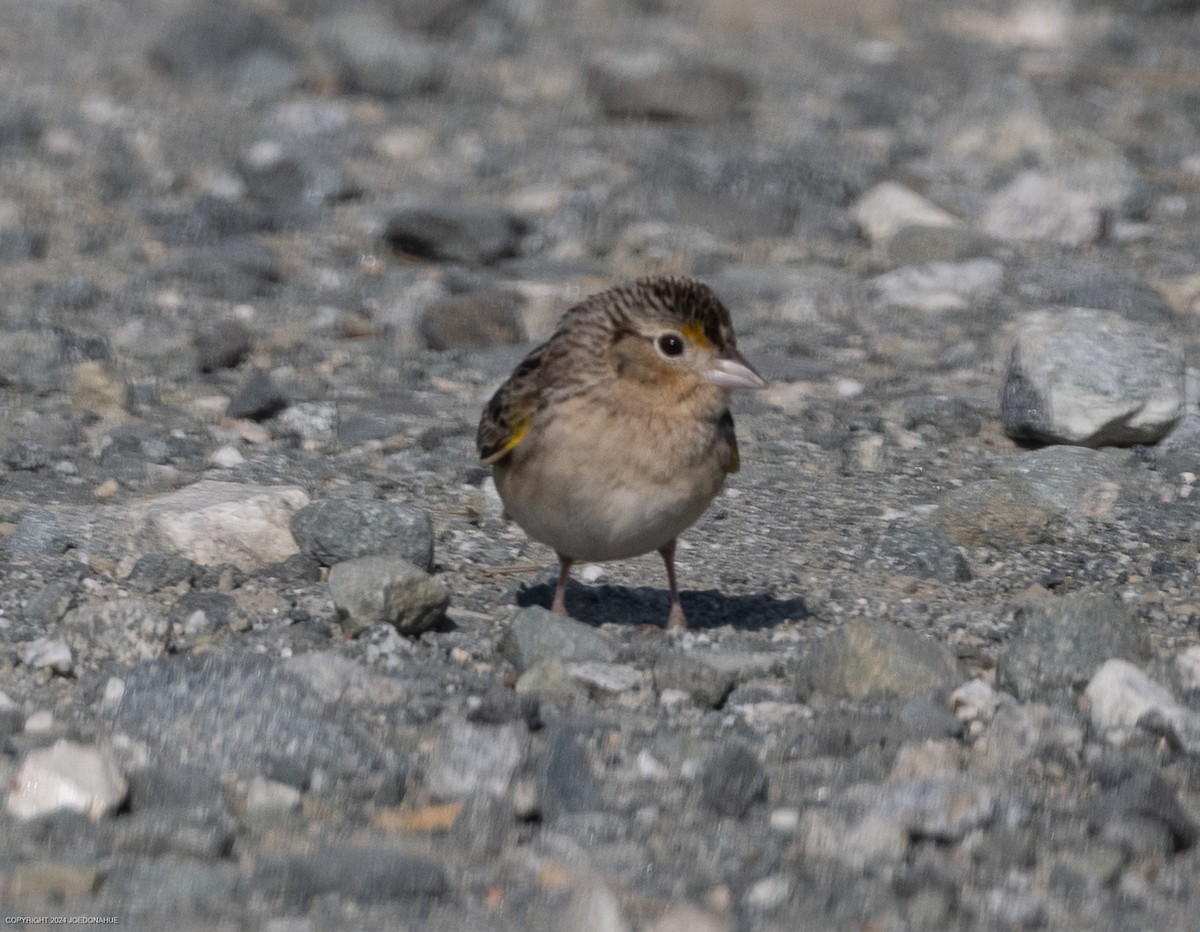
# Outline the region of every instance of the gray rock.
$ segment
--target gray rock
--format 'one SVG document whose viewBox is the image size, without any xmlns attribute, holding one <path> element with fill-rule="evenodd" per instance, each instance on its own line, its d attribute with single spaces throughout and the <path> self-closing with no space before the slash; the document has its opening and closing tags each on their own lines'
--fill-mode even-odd
<svg viewBox="0 0 1200 932">
<path fill-rule="evenodd" d="M 216 83 L 225 83 L 240 63 L 250 56 L 269 52 L 283 59 L 290 59 L 294 54 L 291 43 L 286 39 L 282 19 L 250 7 L 239 6 L 228 8 L 219 3 L 201 3 L 193 6 L 170 21 L 151 50 L 150 57 L 153 64 L 170 75 L 186 82 L 200 78 Z"/>
<path fill-rule="evenodd" d="M 588 661 L 613 662 L 616 658 L 616 648 L 602 635 L 593 628 L 580 622 L 556 614 L 538 606 L 530 606 L 521 610 L 501 637 L 499 648 L 500 654 L 522 673 L 541 661 L 554 659 L 564 663 Z"/>
<path fill-rule="evenodd" d="M 70 647 L 61 640 L 43 637 L 23 644 L 20 651 L 21 661 L 24 665 L 33 669 L 47 669 L 61 675 L 69 675 L 73 669 L 72 653 Z"/>
<path fill-rule="evenodd" d="M 507 793 L 511 779 L 529 754 L 529 732 L 523 721 L 494 726 L 456 722 L 450 724 L 439 736 L 425 768 L 425 786 L 435 797 L 450 798 L 468 797 L 480 793 L 498 798 Z"/>
<path fill-rule="evenodd" d="M 876 806 L 863 806 L 856 800 L 837 799 L 831 806 L 806 810 L 801 817 L 799 829 L 802 850 L 807 862 L 834 864 L 855 872 L 872 871 L 891 868 L 901 863 L 908 849 L 909 838 L 903 827 Z"/>
<path fill-rule="evenodd" d="M 350 14 L 334 20 L 329 29 L 331 51 L 340 68 L 342 79 L 347 89 L 388 99 L 401 98 L 435 92 L 443 86 L 449 71 L 450 59 L 444 46 L 420 36 L 397 28 L 384 17 L 370 14 Z"/>
<path fill-rule="evenodd" d="M 720 708 L 737 682 L 736 670 L 722 669 L 705 661 L 693 653 L 676 650 L 664 650 L 656 657 L 653 670 L 654 687 L 660 695 L 666 690 L 673 689 L 687 693 L 698 706 L 710 708 Z"/>
<path fill-rule="evenodd" d="M 1021 632 L 1012 639 L 997 661 L 997 686 L 1021 698 L 1062 698 L 1083 689 L 1101 664 L 1111 658 L 1131 659 L 1144 656 L 1149 646 L 1133 611 L 1109 597 L 1075 593 L 1063 596 L 1040 599 L 1021 608 L 1016 616 Z"/>
<path fill-rule="evenodd" d="M 1183 348 L 1164 340 L 1151 330 L 1110 312 L 1078 308 L 1059 311 L 1040 311 L 1026 316 L 1019 324 L 1016 341 L 1009 360 L 1001 400 L 1001 411 L 1005 432 L 1012 438 L 1096 446 L 1112 444 L 1152 443 L 1166 435 L 1182 416 L 1185 396 Z"/>
<path fill-rule="evenodd" d="M 140 664 L 127 672 L 123 695 L 112 716 L 113 727 L 145 743 L 158 766 L 196 765 L 196 748 L 204 747 L 204 766 L 230 771 L 270 773 L 284 764 L 308 776 L 319 769 L 333 783 L 366 785 L 383 770 L 380 755 L 355 727 L 298 678 L 285 672 L 278 663 L 259 655 L 222 656 L 211 654 L 180 655 Z"/>
<path fill-rule="evenodd" d="M 652 54 L 610 56 L 592 64 L 587 71 L 587 92 L 596 102 L 601 112 L 610 117 L 687 121 L 720 121 L 738 118 L 748 111 L 755 95 L 755 88 L 750 78 L 742 72 L 707 62 L 683 62 Z"/>
<path fill-rule="evenodd" d="M 44 628 L 58 622 L 72 606 L 75 597 L 73 592 L 62 583 L 51 583 L 32 596 L 23 608 L 23 615 L 25 619 Z"/>
<path fill-rule="evenodd" d="M 207 373 L 238 366 L 250 353 L 253 343 L 253 338 L 247 327 L 238 320 L 226 319 L 208 324 L 197 330 L 193 336 L 193 343 L 197 358 L 197 365 L 200 371 Z"/>
<path fill-rule="evenodd" d="M 768 779 L 765 768 L 754 753 L 740 742 L 728 741 L 717 748 L 704 764 L 700 776 L 700 790 L 701 800 L 706 807 L 720 814 L 736 818 L 743 818 L 754 804 L 767 801 Z"/>
<path fill-rule="evenodd" d="M 263 421 L 269 419 L 287 408 L 292 402 L 287 392 L 273 380 L 269 374 L 263 371 L 255 371 L 231 399 L 225 413 L 229 418 Z"/>
<path fill-rule="evenodd" d="M 176 855 L 158 857 L 118 858 L 106 875 L 104 886 L 106 894 L 126 910 L 168 910 L 177 915 L 199 911 L 210 915 L 224 913 L 230 904 L 243 900 L 245 881 L 237 865 L 219 861 L 207 863 Z"/>
<path fill-rule="evenodd" d="M 796 675 L 797 694 L 803 701 L 817 693 L 830 698 L 906 697 L 932 689 L 953 687 L 967 679 L 955 655 L 943 644 L 892 624 L 856 621 L 846 625 L 817 644 L 801 658 Z"/>
<path fill-rule="evenodd" d="M 892 822 L 913 839 L 927 838 L 942 842 L 960 841 L 968 832 L 988 826 L 1001 810 L 996 794 L 989 786 L 968 777 L 943 779 L 906 779 L 888 782 L 882 786 L 860 786 L 851 788 L 846 797 L 870 806 L 883 818 Z"/>
<path fill-rule="evenodd" d="M 1068 515 L 1106 519 L 1132 476 L 1103 454 L 1084 447 L 1057 445 L 1004 458 L 995 468 L 996 475 L 1027 491 L 1032 499 L 1041 499 L 1064 510 Z"/>
<path fill-rule="evenodd" d="M 40 508 L 29 508 L 23 512 L 14 530 L 5 540 L 5 546 L 11 558 L 18 560 L 29 560 L 42 555 L 58 555 L 70 548 L 78 545 L 79 539 L 77 532 L 63 525 L 53 512 Z"/>
<path fill-rule="evenodd" d="M 929 520 L 932 525 L 953 543 L 966 547 L 986 546 L 1000 549 L 1036 541 L 1045 537 L 1054 523 L 1064 515 L 1064 509 L 1053 501 L 1039 495 L 1030 483 L 1019 477 L 992 479 L 974 482 L 946 494 Z"/>
<path fill-rule="evenodd" d="M 552 726 L 546 729 L 545 745 L 535 763 L 535 772 L 539 811 L 546 821 L 551 822 L 565 814 L 596 811 L 601 806 L 600 785 L 591 768 L 584 734 L 568 726 Z"/>
<path fill-rule="evenodd" d="M 985 770 L 1006 773 L 1016 766 L 1028 761 L 1054 761 L 1064 765 L 1077 765 L 1083 753 L 1084 731 L 1081 721 L 1068 710 L 1035 702 L 1020 703 L 1006 701 L 999 704 L 987 729 L 971 749 L 975 763 Z"/>
<path fill-rule="evenodd" d="M 389 248 L 399 253 L 440 262 L 453 262 L 471 265 L 487 265 L 518 254 L 527 225 L 523 219 L 501 207 L 482 204 L 450 203 L 430 203 L 402 208 L 395 211 L 387 218 L 384 239 Z"/>
<path fill-rule="evenodd" d="M 125 584 L 132 588 L 147 592 L 156 592 L 185 582 L 192 586 L 203 577 L 204 568 L 188 558 L 174 554 L 152 553 L 140 556 L 125 580 Z"/>
<path fill-rule="evenodd" d="M 931 442 L 942 443 L 978 435 L 982 422 L 978 403 L 966 398 L 955 396 L 923 394 L 906 396 L 888 414 L 902 429 L 914 431 Z"/>
<path fill-rule="evenodd" d="M 496 345 L 519 343 L 525 339 L 524 328 L 517 310 L 516 300 L 510 295 L 496 291 L 482 291 L 452 297 L 433 303 L 422 312 L 418 324 L 420 335 L 430 349 L 441 350 L 460 348 L 484 348 Z"/>
<path fill-rule="evenodd" d="M 93 601 L 77 606 L 64 616 L 61 629 L 64 640 L 71 645 L 79 664 L 87 666 L 97 665 L 104 659 L 112 658 L 122 663 L 135 663 L 160 656 L 166 651 L 170 637 L 170 624 L 168 616 L 158 605 L 139 598 L 131 597 L 114 601 Z"/>
<path fill-rule="evenodd" d="M 970 567 L 960 548 L 935 529 L 924 525 L 894 522 L 864 549 L 863 558 L 864 566 L 868 567 L 880 561 L 893 572 L 915 577 L 937 579 L 948 583 L 969 581 L 973 576 Z"/>
<path fill-rule="evenodd" d="M 1102 233 L 1103 211 L 1119 201 L 1127 185 L 1114 184 L 1106 191 L 1085 183 L 1081 183 L 1080 172 L 1047 175 L 1035 170 L 1021 172 L 1009 185 L 991 197 L 979 221 L 982 231 L 1001 238 L 1016 240 L 1047 240 L 1069 246 L 1078 246 L 1095 241 Z"/>
<path fill-rule="evenodd" d="M 1069 255 L 1028 261 L 1014 271 L 1016 294 L 1024 306 L 1052 306 L 1090 308 L 1112 311 L 1129 320 L 1156 327 L 1167 328 L 1177 324 L 1177 314 L 1164 297 L 1129 271 L 1109 259 L 1090 259 Z"/>
<path fill-rule="evenodd" d="M 941 312 L 961 310 L 988 300 L 998 295 L 1003 285 L 1004 267 L 999 261 L 989 258 L 974 258 L 956 262 L 934 261 L 915 266 L 907 266 L 875 277 L 869 281 L 881 301 L 896 307 L 928 312 Z"/>
<path fill-rule="evenodd" d="M 1142 765 L 1132 763 L 1114 768 L 1100 767 L 1098 773 L 1103 790 L 1091 802 L 1088 819 L 1093 831 L 1125 847 L 1139 848 L 1138 837 L 1147 831 L 1151 839 L 1151 853 L 1165 855 L 1193 848 L 1200 837 L 1200 827 L 1180 803 L 1174 789 L 1159 773 Z"/>
<path fill-rule="evenodd" d="M 984 234 L 961 227 L 918 224 L 907 224 L 895 232 L 887 244 L 887 258 L 898 266 L 917 266 L 936 261 L 955 263 L 972 258 L 993 256 L 1002 250 L 1001 244 L 995 239 Z"/>
<path fill-rule="evenodd" d="M 393 556 L 368 556 L 337 563 L 330 569 L 329 586 L 343 628 L 352 636 L 361 633 L 377 622 L 383 621 L 393 625 L 403 635 L 417 635 L 432 627 L 443 617 L 450 600 L 449 593 L 427 573 L 402 558 Z"/>
</svg>

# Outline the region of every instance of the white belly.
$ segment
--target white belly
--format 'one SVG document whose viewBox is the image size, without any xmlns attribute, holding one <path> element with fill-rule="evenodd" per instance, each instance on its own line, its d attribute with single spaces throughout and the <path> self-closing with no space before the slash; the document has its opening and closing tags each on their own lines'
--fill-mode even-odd
<svg viewBox="0 0 1200 932">
<path fill-rule="evenodd" d="M 587 438 L 571 437 L 566 431 L 547 429 L 538 446 L 518 447 L 512 459 L 495 467 L 495 483 L 508 513 L 529 536 L 576 560 L 602 561 L 626 558 L 653 551 L 670 542 L 700 517 L 722 485 L 725 473 L 724 458 L 716 453 L 699 457 L 685 445 L 661 437 L 658 443 L 634 444 L 619 453 L 595 444 L 596 437 L 607 438 L 604 432 L 589 431 Z"/>
</svg>

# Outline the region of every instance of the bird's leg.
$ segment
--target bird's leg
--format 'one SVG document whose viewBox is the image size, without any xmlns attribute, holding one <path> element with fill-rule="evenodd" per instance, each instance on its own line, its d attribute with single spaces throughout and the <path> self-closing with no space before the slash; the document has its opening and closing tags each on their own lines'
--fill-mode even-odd
<svg viewBox="0 0 1200 932">
<path fill-rule="evenodd" d="M 667 626 L 667 630 L 682 630 L 687 628 L 687 620 L 680 601 L 677 587 L 674 563 L 674 558 L 676 542 L 672 540 L 658 550 L 664 561 L 667 574 L 671 602 Z"/>
<path fill-rule="evenodd" d="M 566 592 L 571 568 L 574 562 L 573 558 L 557 553 L 560 565 L 560 570 L 556 589 L 552 606 L 552 610 L 559 615 L 568 616 L 565 601 Z"/>
</svg>

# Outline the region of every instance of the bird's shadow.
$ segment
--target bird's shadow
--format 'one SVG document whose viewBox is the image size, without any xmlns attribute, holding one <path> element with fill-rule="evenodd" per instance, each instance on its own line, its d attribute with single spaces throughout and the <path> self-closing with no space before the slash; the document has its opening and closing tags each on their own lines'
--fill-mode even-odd
<svg viewBox="0 0 1200 932">
<path fill-rule="evenodd" d="M 781 599 L 765 594 L 727 596 L 717 590 L 687 591 L 680 592 L 680 599 L 688 620 L 688 628 L 694 630 L 727 626 L 743 630 L 762 630 L 787 620 L 801 620 L 810 616 L 803 597 Z M 644 624 L 665 627 L 670 605 L 667 590 L 650 587 L 633 587 L 607 584 L 585 585 L 572 581 L 568 584 L 567 609 L 572 618 L 590 625 L 607 623 Z M 550 608 L 555 586 L 549 582 L 518 587 L 516 603 L 523 607 L 533 605 Z"/>
</svg>

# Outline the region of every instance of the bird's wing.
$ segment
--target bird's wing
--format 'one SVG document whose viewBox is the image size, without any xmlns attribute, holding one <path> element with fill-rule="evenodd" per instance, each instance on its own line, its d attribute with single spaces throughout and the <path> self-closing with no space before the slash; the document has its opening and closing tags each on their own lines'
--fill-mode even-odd
<svg viewBox="0 0 1200 932">
<path fill-rule="evenodd" d="M 718 431 L 729 447 L 729 457 L 726 467 L 726 472 L 731 474 L 740 471 L 740 459 L 733 416 L 730 410 L 726 409 L 723 413 L 718 423 Z"/>
<path fill-rule="evenodd" d="M 489 465 L 502 459 L 518 446 L 528 434 L 533 415 L 540 406 L 540 386 L 546 346 L 542 345 L 528 354 L 495 393 L 485 408 L 477 432 L 477 449 L 483 465 Z"/>
</svg>

